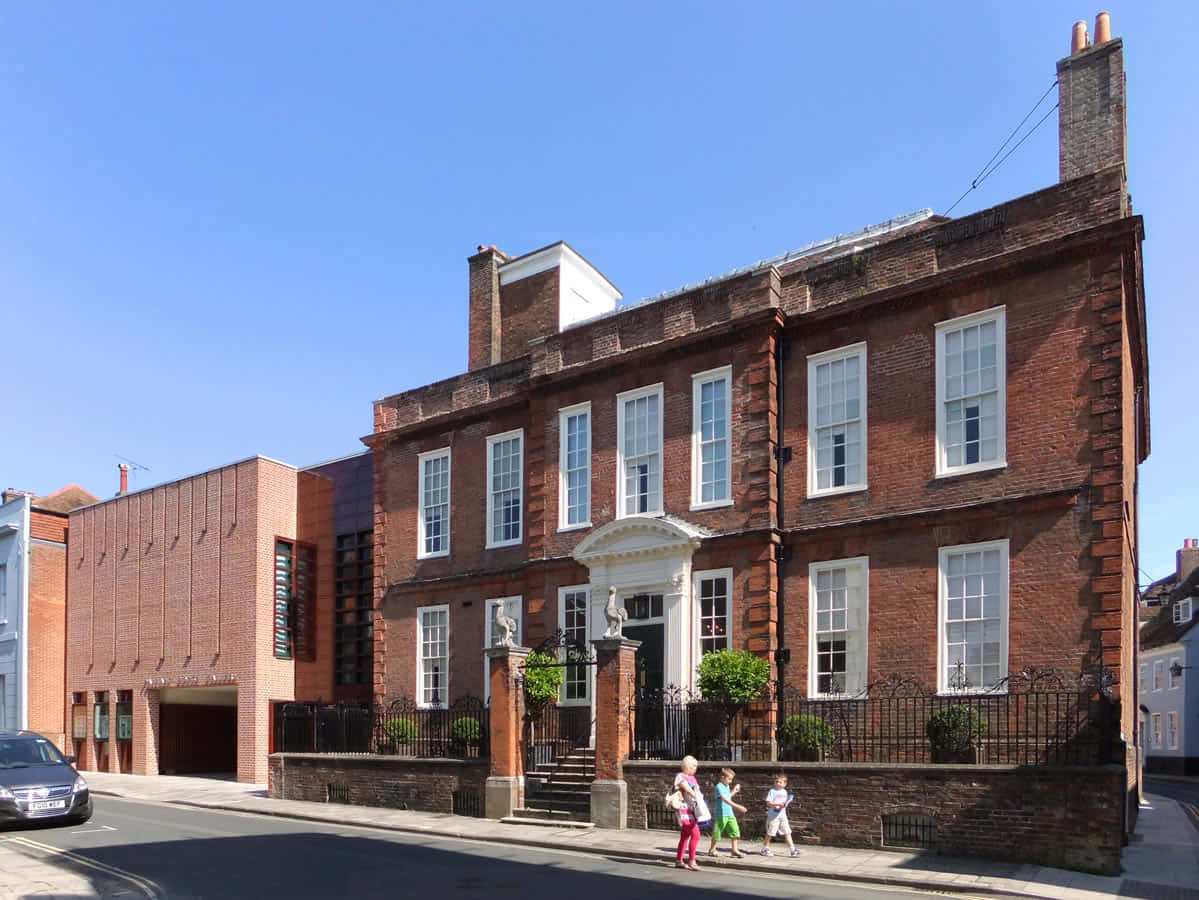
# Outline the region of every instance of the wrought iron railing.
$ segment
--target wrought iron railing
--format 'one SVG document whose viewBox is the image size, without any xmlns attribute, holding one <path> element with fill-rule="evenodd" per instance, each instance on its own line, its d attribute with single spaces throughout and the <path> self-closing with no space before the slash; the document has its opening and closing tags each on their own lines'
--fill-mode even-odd
<svg viewBox="0 0 1199 900">
<path fill-rule="evenodd" d="M 909 680 L 890 678 L 873 683 L 861 693 L 848 697 L 812 699 L 792 690 L 762 696 L 744 704 L 719 704 L 677 689 L 637 697 L 630 711 L 634 720 L 630 756 L 635 759 L 677 759 L 686 754 L 709 761 L 758 760 L 826 761 L 849 763 L 915 763 L 948 762 L 1037 766 L 1076 766 L 1112 763 L 1118 732 L 1118 713 L 1105 675 L 1072 679 L 1056 673 L 1028 671 L 1013 675 L 986 691 L 959 690 L 941 694 Z"/>
<path fill-rule="evenodd" d="M 489 709 L 479 698 L 463 697 L 448 707 L 421 707 L 410 698 L 398 698 L 376 705 L 351 703 L 328 704 L 312 703 L 281 703 L 276 706 L 273 745 L 277 752 L 335 753 L 368 753 L 414 757 L 485 758 L 489 755 Z"/>
<path fill-rule="evenodd" d="M 566 756 L 574 749 L 588 745 L 592 726 L 592 713 L 589 705 L 548 705 L 536 710 L 526 712 L 524 738 L 526 771 L 548 766 L 560 758 Z"/>
</svg>

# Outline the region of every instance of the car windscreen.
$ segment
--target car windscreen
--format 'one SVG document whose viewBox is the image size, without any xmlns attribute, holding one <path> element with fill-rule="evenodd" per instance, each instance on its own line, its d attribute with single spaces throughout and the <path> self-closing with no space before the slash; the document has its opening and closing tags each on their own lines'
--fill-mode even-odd
<svg viewBox="0 0 1199 900">
<path fill-rule="evenodd" d="M 63 757 L 50 741 L 42 738 L 29 739 L 0 740 L 0 769 L 20 768 L 64 763 Z"/>
</svg>

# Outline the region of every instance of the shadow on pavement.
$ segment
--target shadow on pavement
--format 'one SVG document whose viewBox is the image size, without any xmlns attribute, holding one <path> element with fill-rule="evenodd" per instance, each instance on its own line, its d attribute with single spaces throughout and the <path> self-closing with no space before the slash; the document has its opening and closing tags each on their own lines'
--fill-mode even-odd
<svg viewBox="0 0 1199 900">
<path fill-rule="evenodd" d="M 305 833 L 204 838 L 77 849 L 72 852 L 88 860 L 127 871 L 159 885 L 162 896 L 174 898 L 347 897 L 502 897 L 561 896 L 573 900 L 610 899 L 622 897 L 676 898 L 681 888 L 693 897 L 764 897 L 761 882 L 736 887 L 737 874 L 713 870 L 694 873 L 675 870 L 671 864 L 641 864 L 643 871 L 635 871 L 622 860 L 595 856 L 566 858 L 531 849 L 497 845 L 467 853 L 364 837 Z M 112 889 L 111 882 L 86 865 L 61 857 L 55 863 L 93 882 L 99 892 Z M 801 897 L 806 887 L 788 879 L 764 896 Z M 830 885 L 820 896 L 854 896 L 862 887 Z"/>
</svg>

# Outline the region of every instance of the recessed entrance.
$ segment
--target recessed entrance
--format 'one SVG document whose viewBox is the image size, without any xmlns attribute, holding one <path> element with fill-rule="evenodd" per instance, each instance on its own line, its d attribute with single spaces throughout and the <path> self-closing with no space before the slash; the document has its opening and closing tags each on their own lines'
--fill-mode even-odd
<svg viewBox="0 0 1199 900">
<path fill-rule="evenodd" d="M 160 774 L 232 774 L 237 770 L 237 689 L 225 687 L 163 688 L 160 698 L 159 733 L 158 738 L 159 770 Z"/>
</svg>

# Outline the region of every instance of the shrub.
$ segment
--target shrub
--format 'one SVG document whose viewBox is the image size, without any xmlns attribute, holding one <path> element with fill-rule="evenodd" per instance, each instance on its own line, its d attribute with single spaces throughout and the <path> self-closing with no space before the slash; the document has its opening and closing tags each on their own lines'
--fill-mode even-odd
<svg viewBox="0 0 1199 900">
<path fill-rule="evenodd" d="M 822 717 L 806 714 L 799 714 L 788 717 L 778 731 L 778 740 L 780 745 L 793 750 L 811 753 L 825 750 L 834 743 L 836 735 L 832 727 Z"/>
<path fill-rule="evenodd" d="M 526 706 L 532 710 L 537 710 L 557 700 L 560 688 L 564 680 L 564 667 L 560 665 L 557 657 L 534 651 L 528 655 L 524 671 L 524 689 Z"/>
<path fill-rule="evenodd" d="M 451 741 L 470 746 L 479 744 L 482 739 L 482 730 L 479 720 L 473 717 L 463 717 L 454 721 L 451 727 Z"/>
<path fill-rule="evenodd" d="M 768 661 L 746 650 L 722 650 L 704 655 L 698 667 L 698 685 L 706 701 L 728 704 L 743 704 L 758 697 L 769 680 L 770 668 Z"/>
<path fill-rule="evenodd" d="M 392 718 L 385 723 L 384 730 L 389 739 L 398 744 L 404 744 L 416 740 L 418 733 L 418 726 L 413 720 L 405 718 Z"/>
<path fill-rule="evenodd" d="M 976 708 L 964 705 L 951 705 L 943 708 L 932 715 L 927 722 L 926 733 L 934 749 L 955 752 L 963 751 L 971 747 L 975 739 L 987 732 L 987 725 Z"/>
</svg>

